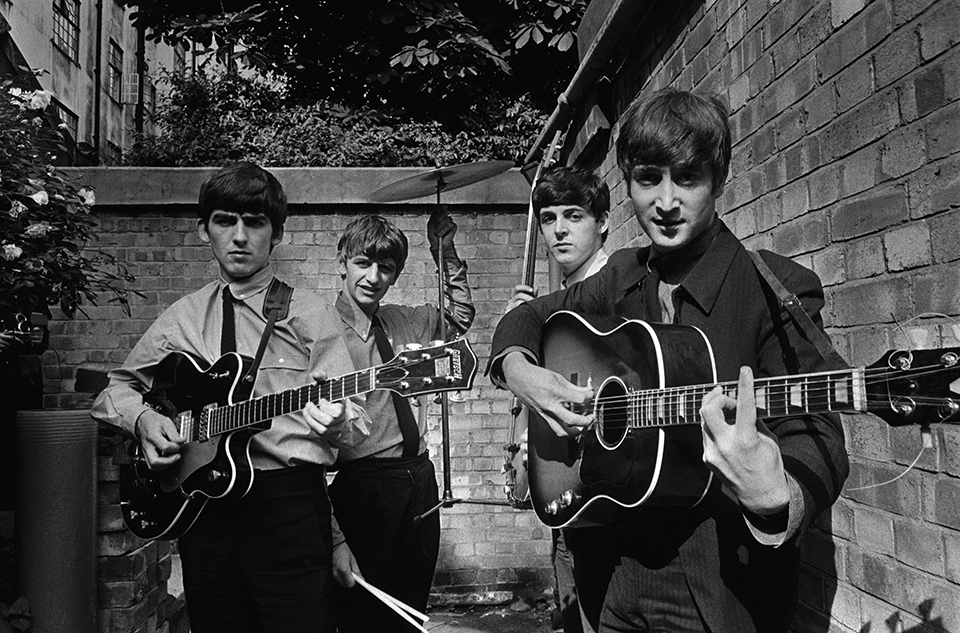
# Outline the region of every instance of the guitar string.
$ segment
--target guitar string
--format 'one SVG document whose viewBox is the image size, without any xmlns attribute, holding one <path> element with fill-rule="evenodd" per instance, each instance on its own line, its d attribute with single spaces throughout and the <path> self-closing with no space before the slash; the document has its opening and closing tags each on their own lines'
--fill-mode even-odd
<svg viewBox="0 0 960 633">
<path fill-rule="evenodd" d="M 663 390 L 639 390 L 613 396 L 596 398 L 598 409 L 602 407 L 604 411 L 614 414 L 631 410 L 645 411 L 649 413 L 669 410 L 678 411 L 692 410 L 687 403 L 688 397 L 695 398 L 713 389 L 713 384 L 689 387 L 673 387 Z M 826 398 L 834 389 L 834 384 L 824 382 L 823 377 L 849 374 L 848 370 L 809 375 L 821 377 L 817 380 L 806 384 L 807 401 Z M 898 397 L 892 394 L 887 396 L 867 393 L 861 400 L 867 405 L 890 405 Z M 909 400 L 920 405 L 936 405 L 944 402 L 944 398 L 920 396 L 908 396 Z M 935 374 L 945 370 L 941 365 L 913 371 L 910 376 L 914 378 Z M 902 373 L 885 368 L 865 369 L 863 374 L 898 376 Z M 850 407 L 835 407 L 838 412 L 855 410 L 851 403 Z M 826 400 L 828 406 L 827 410 L 833 410 L 830 404 L 842 404 L 842 402 Z M 789 397 L 783 397 L 784 406 L 789 407 Z M 771 383 L 767 385 L 775 388 L 781 385 Z M 737 384 L 729 382 L 722 385 L 733 386 Z M 782 380 L 791 380 L 797 377 L 787 377 Z M 685 419 L 691 416 L 677 416 Z"/>
</svg>

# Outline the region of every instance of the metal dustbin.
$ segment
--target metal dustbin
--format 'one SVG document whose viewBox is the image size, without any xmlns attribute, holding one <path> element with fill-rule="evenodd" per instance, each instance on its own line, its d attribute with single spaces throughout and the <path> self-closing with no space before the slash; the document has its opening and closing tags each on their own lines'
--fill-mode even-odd
<svg viewBox="0 0 960 633">
<path fill-rule="evenodd" d="M 18 456 L 18 478 L 15 511 L 15 550 L 17 591 L 30 601 L 32 633 L 97 633 L 97 512 L 96 495 L 97 473 L 97 424 L 87 410 L 51 410 L 18 410 L 16 421 Z"/>
</svg>

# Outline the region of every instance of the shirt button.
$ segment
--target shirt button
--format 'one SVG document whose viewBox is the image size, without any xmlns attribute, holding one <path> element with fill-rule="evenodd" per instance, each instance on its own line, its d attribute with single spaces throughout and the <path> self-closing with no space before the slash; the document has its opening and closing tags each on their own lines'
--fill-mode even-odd
<svg viewBox="0 0 960 633">
<path fill-rule="evenodd" d="M 278 362 L 282 364 L 283 362 L 284 364 L 284 360 L 285 359 L 281 358 L 280 357 Z"/>
</svg>

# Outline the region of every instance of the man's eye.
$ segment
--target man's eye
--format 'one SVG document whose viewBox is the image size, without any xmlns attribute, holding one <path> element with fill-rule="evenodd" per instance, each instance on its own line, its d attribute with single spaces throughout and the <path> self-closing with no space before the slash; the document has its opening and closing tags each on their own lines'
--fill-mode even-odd
<svg viewBox="0 0 960 633">
<path fill-rule="evenodd" d="M 635 175 L 636 182 L 646 185 L 656 184 L 660 182 L 661 178 L 661 173 L 648 171 L 646 172 L 640 172 Z"/>
</svg>

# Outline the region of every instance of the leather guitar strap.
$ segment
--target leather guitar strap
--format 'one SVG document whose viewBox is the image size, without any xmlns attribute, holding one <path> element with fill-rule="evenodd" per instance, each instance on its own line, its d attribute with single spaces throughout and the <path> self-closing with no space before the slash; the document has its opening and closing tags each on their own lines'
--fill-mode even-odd
<svg viewBox="0 0 960 633">
<path fill-rule="evenodd" d="M 290 300 L 294 289 L 274 276 L 264 300 L 263 313 L 268 319 L 255 356 L 251 365 L 241 381 L 251 388 L 267 345 L 267 343 L 277 321 L 285 319 L 288 315 Z"/>
<path fill-rule="evenodd" d="M 839 360 L 845 367 L 847 363 L 837 353 L 828 337 L 817 327 L 803 308 L 801 303 L 796 295 L 788 291 L 764 261 L 758 252 L 747 249 L 747 251 L 761 275 L 768 285 L 776 294 L 782 306 L 786 309 L 805 335 L 825 360 Z"/>
</svg>

